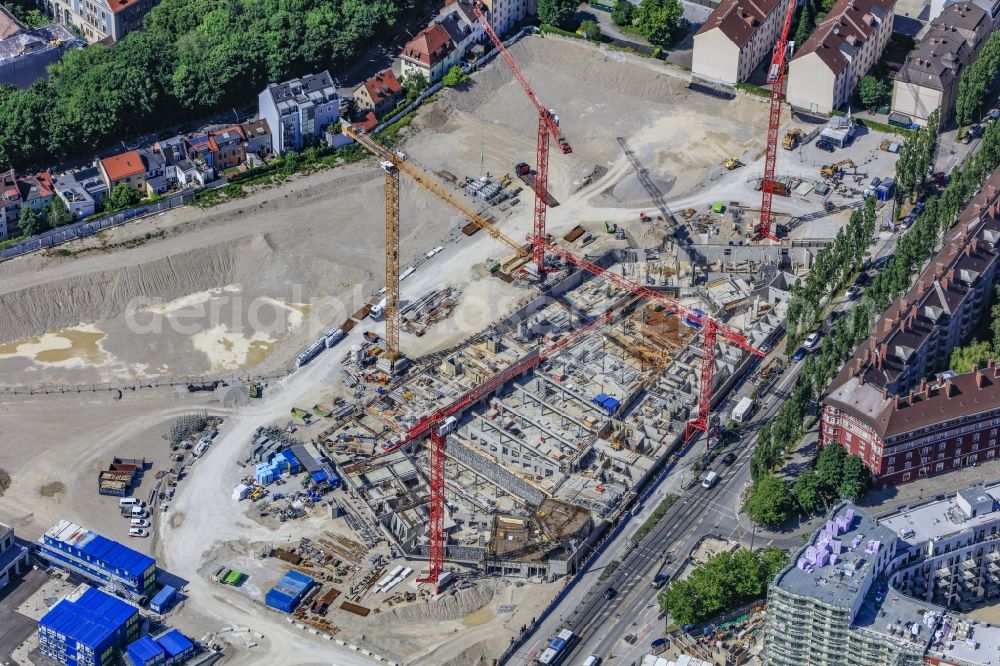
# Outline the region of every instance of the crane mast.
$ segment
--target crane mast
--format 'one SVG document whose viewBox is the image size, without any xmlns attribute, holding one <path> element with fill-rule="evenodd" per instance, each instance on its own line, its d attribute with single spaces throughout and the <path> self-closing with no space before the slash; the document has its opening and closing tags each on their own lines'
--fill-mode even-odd
<svg viewBox="0 0 1000 666">
<path fill-rule="evenodd" d="M 761 212 L 758 239 L 779 240 L 772 230 L 772 205 L 775 183 L 775 174 L 780 123 L 781 105 L 789 47 L 788 37 L 796 6 L 796 0 L 788 0 L 782 31 L 775 46 L 770 67 L 768 71 L 768 81 L 771 85 L 769 120 L 764 173 L 761 190 L 762 194 Z"/>
<path fill-rule="evenodd" d="M 533 229 L 530 239 L 532 247 L 532 258 L 540 279 L 544 276 L 544 245 L 546 238 L 546 225 L 547 205 L 545 201 L 547 194 L 550 139 L 555 140 L 563 154 L 571 153 L 572 149 L 568 142 L 562 138 L 557 117 L 543 105 L 516 62 L 492 27 L 477 2 L 472 9 L 492 42 L 522 87 L 537 111 L 538 117 L 536 155 L 536 175 L 534 185 L 535 196 Z"/>
</svg>

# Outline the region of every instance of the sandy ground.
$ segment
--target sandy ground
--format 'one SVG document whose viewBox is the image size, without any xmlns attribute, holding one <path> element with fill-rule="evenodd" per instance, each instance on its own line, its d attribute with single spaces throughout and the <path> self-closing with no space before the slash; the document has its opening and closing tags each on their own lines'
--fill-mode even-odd
<svg viewBox="0 0 1000 666">
<path fill-rule="evenodd" d="M 280 369 L 322 331 L 342 321 L 381 286 L 383 265 L 382 177 L 372 161 L 299 178 L 209 210 L 180 209 L 63 247 L 72 255 L 38 254 L 0 264 L 0 305 L 8 314 L 0 323 L 0 384 L 87 382 L 152 375 L 221 372 L 241 368 Z M 260 542 L 298 541 L 297 526 L 275 528 L 252 519 L 229 496 L 240 470 L 235 466 L 256 426 L 286 419 L 291 405 L 321 403 L 340 382 L 340 353 L 326 352 L 315 362 L 275 383 L 251 407 L 225 408 L 215 396 L 162 389 L 110 393 L 0 397 L 0 426 L 5 434 L 0 463 L 13 476 L 13 486 L 0 500 L 0 521 L 16 524 L 22 537 L 34 538 L 61 517 L 113 536 L 125 536 L 116 500 L 96 495 L 96 472 L 115 455 L 149 458 L 154 464 L 138 492 L 148 493 L 169 452 L 161 436 L 176 416 L 201 407 L 226 417 L 219 439 L 185 479 L 165 520 L 157 520 L 158 537 L 129 544 L 156 553 L 161 566 L 185 580 L 190 600 L 170 621 L 195 635 L 222 632 L 238 647 L 240 664 L 335 663 L 352 666 L 368 659 L 292 628 L 281 616 L 211 583 L 204 573 L 223 549 Z M 655 62 L 613 54 L 573 41 L 533 38 L 520 41 L 513 51 L 533 81 L 545 81 L 544 98 L 560 114 L 574 153 L 553 155 L 551 189 L 563 205 L 550 211 L 550 230 L 557 236 L 577 223 L 630 220 L 657 205 L 636 174 L 639 167 L 673 207 L 755 196 L 745 181 L 755 167 L 720 173 L 718 162 L 732 154 L 752 161 L 762 148 L 766 105 L 745 95 L 729 102 L 690 93 L 676 73 Z M 448 90 L 420 113 L 404 149 L 430 170 L 447 169 L 458 176 L 506 173 L 534 156 L 534 112 L 500 61 L 475 74 L 469 90 Z M 428 351 L 458 340 L 514 308 L 530 291 L 482 277 L 485 259 L 506 256 L 508 249 L 482 233 L 467 239 L 457 231 L 462 220 L 403 179 L 402 266 L 414 265 L 434 245 L 446 247 L 402 284 L 404 301 L 448 283 L 463 289 L 456 315 L 420 340 L 402 335 L 403 351 Z M 486 664 L 555 592 L 535 584 L 522 587 L 498 587 L 484 606 L 459 617 L 412 616 L 375 627 L 356 626 L 344 635 L 387 648 L 409 664 Z M 510 217 L 499 216 L 499 224 L 510 236 L 523 239 L 531 223 L 528 199 Z M 797 156 L 781 154 L 778 169 L 816 171 Z M 340 344 L 343 350 L 380 324 L 364 322 Z M 775 203 L 806 212 L 816 205 L 791 199 Z M 625 158 L 620 136 L 641 166 Z M 518 605 L 513 613 L 498 613 L 502 604 Z"/>
<path fill-rule="evenodd" d="M 211 209 L 183 208 L 62 247 L 72 255 L 48 251 L 0 264 L 0 304 L 9 314 L 0 324 L 0 384 L 100 382 L 123 378 L 220 373 L 253 369 L 262 373 L 281 371 L 305 345 L 367 301 L 383 283 L 383 180 L 373 161 L 301 177 Z M 711 202 L 722 190 L 742 186 L 750 172 L 720 172 L 719 162 L 732 155 L 752 160 L 761 154 L 767 107 L 745 94 L 727 102 L 689 91 L 682 76 L 657 62 L 610 53 L 570 40 L 532 38 L 520 41 L 512 51 L 533 81 L 544 81 L 544 99 L 560 114 L 574 153 L 552 155 L 550 188 L 564 205 L 550 211 L 550 229 L 556 233 L 581 221 L 635 220 L 639 211 L 656 206 L 650 188 L 679 205 L 694 197 Z M 511 173 L 516 162 L 534 160 L 534 109 L 501 61 L 475 74 L 467 89 L 447 90 L 419 113 L 404 148 L 409 156 L 431 171 L 446 169 L 460 177 Z M 465 260 L 403 287 L 415 298 L 441 284 L 458 284 L 466 293 L 453 321 L 437 335 L 412 342 L 416 353 L 452 343 L 515 306 L 526 294 L 492 279 L 475 288 L 484 259 L 508 256 L 509 248 L 481 234 L 469 240 L 457 233 L 461 219 L 404 178 L 402 196 L 401 265 L 412 265 L 436 244 L 455 250 L 460 239 Z M 523 193 L 521 204 L 496 216 L 510 236 L 523 239 L 530 225 L 531 197 Z M 637 167 L 650 176 L 645 186 L 638 178 Z M 634 154 L 635 163 L 624 156 L 625 147 Z"/>
</svg>

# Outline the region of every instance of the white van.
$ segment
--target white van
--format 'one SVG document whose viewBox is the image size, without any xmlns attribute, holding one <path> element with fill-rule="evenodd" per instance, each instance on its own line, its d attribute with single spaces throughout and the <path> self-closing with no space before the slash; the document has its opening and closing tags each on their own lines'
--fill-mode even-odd
<svg viewBox="0 0 1000 666">
<path fill-rule="evenodd" d="M 126 498 L 122 498 L 119 500 L 119 504 L 122 509 L 129 507 L 141 507 L 145 504 L 143 501 L 137 498 L 133 497 L 128 497 Z"/>
<path fill-rule="evenodd" d="M 144 507 L 140 505 L 132 506 L 131 513 L 131 518 L 137 518 L 142 519 L 148 517 L 148 514 Z"/>
<path fill-rule="evenodd" d="M 702 486 L 707 489 L 712 488 L 715 484 L 719 477 L 718 473 L 714 471 L 710 471 L 705 477 L 702 481 Z"/>
<path fill-rule="evenodd" d="M 582 666 L 598 666 L 601 661 L 601 657 L 594 655 L 589 655 L 586 659 L 582 664 Z"/>
</svg>

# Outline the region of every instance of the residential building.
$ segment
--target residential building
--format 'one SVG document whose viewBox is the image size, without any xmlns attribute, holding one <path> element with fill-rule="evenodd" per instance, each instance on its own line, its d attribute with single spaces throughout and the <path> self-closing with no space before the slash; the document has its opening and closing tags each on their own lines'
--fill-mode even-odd
<svg viewBox="0 0 1000 666">
<path fill-rule="evenodd" d="M 182 160 L 189 159 L 191 152 L 191 146 L 190 141 L 185 135 L 178 135 L 173 137 L 155 142 L 153 147 L 156 152 L 163 156 L 168 166 L 173 165 Z"/>
<path fill-rule="evenodd" d="M 133 150 L 99 160 L 100 173 L 109 191 L 118 185 L 123 183 L 136 192 L 145 193 L 144 177 L 146 172 L 146 166 L 139 152 Z"/>
<path fill-rule="evenodd" d="M 962 615 L 960 611 L 1000 595 L 1000 513 L 997 509 L 1000 487 L 979 484 L 948 497 L 876 519 L 847 502 L 836 507 L 823 527 L 792 557 L 792 563 L 777 575 L 769 587 L 763 662 L 771 666 L 906 666 L 922 664 L 985 666 L 994 662 L 1000 645 L 1000 628 Z"/>
<path fill-rule="evenodd" d="M 361 84 L 354 94 L 355 103 L 359 111 L 373 111 L 377 117 L 381 117 L 393 109 L 402 97 L 403 90 L 392 69 L 386 69 Z"/>
<path fill-rule="evenodd" d="M 451 66 L 459 62 L 461 55 L 447 30 L 440 23 L 434 23 L 420 32 L 404 46 L 400 56 L 401 77 L 405 79 L 416 74 L 422 74 L 431 85 L 438 82 Z"/>
<path fill-rule="evenodd" d="M 962 69 L 972 61 L 995 26 L 995 21 L 983 8 L 971 2 L 959 2 L 949 6 L 918 35 L 919 39 L 893 83 L 892 111 L 906 115 L 919 125 L 925 125 L 933 110 L 940 110 L 942 124 L 950 118 L 953 111 Z"/>
<path fill-rule="evenodd" d="M 965 375 L 928 381 L 937 372 L 945 370 L 953 349 L 967 340 L 988 308 L 1000 267 L 997 248 L 1000 241 L 1000 170 L 996 171 L 949 232 L 942 247 L 904 297 L 892 304 L 875 326 L 870 338 L 861 343 L 822 396 L 820 443 L 840 445 L 859 455 L 882 486 L 903 483 L 996 457 L 994 411 L 1000 408 L 1000 398 L 993 393 L 1000 376 L 994 367 Z"/>
<path fill-rule="evenodd" d="M 948 6 L 958 3 L 969 3 L 974 4 L 985 10 L 996 26 L 1000 20 L 1000 0 L 931 0 L 927 20 L 929 24 L 934 22 Z"/>
<path fill-rule="evenodd" d="M 14 578 L 26 572 L 29 567 L 29 554 L 27 548 L 17 543 L 13 527 L 0 523 L 0 591 L 13 582 Z"/>
<path fill-rule="evenodd" d="M 80 576 L 95 585 L 133 600 L 141 599 L 152 593 L 156 580 L 156 563 L 154 559 L 96 533 L 65 520 L 61 520 L 43 534 L 37 542 L 38 556 L 53 565 Z"/>
<path fill-rule="evenodd" d="M 55 196 L 52 176 L 45 171 L 18 178 L 18 186 L 21 193 L 22 206 L 27 206 L 42 214 Z"/>
<path fill-rule="evenodd" d="M 245 144 L 245 137 L 239 124 L 212 131 L 211 135 L 214 140 L 216 148 L 213 158 L 213 166 L 217 171 L 238 166 L 246 160 Z"/>
<path fill-rule="evenodd" d="M 88 0 L 84 2 L 77 0 L 37 0 L 39 7 L 57 22 L 72 28 L 76 28 L 88 43 L 102 42 L 113 43 L 123 39 L 127 34 L 143 28 L 144 17 L 157 4 L 157 0 Z"/>
<path fill-rule="evenodd" d="M 13 169 L 0 173 L 0 240 L 6 240 L 20 236 L 21 232 L 18 223 L 22 201 L 22 197 L 16 175 Z"/>
<path fill-rule="evenodd" d="M 272 143 L 271 134 L 267 120 L 262 118 L 258 118 L 247 122 L 240 125 L 245 140 L 244 153 L 247 155 L 256 155 L 261 154 L 261 151 L 270 152 Z"/>
<path fill-rule="evenodd" d="M 166 193 L 170 187 L 165 171 L 167 164 L 166 158 L 160 153 L 150 148 L 139 148 L 138 152 L 144 166 L 143 183 L 140 193 L 144 196 L 160 195 Z"/>
<path fill-rule="evenodd" d="M 73 213 L 78 220 L 93 215 L 96 211 L 96 203 L 93 196 L 87 190 L 77 179 L 74 172 L 66 172 L 56 176 L 54 180 L 54 187 L 56 194 L 63 202 L 69 211 Z"/>
<path fill-rule="evenodd" d="M 695 34 L 693 39 L 692 76 L 703 80 L 731 85 L 746 80 L 765 58 L 769 58 L 782 27 L 786 4 L 777 0 L 722 0 Z"/>
<path fill-rule="evenodd" d="M 274 153 L 279 155 L 318 142 L 327 125 L 338 123 L 340 115 L 340 98 L 334 81 L 328 70 L 277 84 L 269 84 L 266 90 L 259 94 L 259 116 L 266 120 L 271 132 L 271 147 Z"/>
<path fill-rule="evenodd" d="M 47 67 L 59 60 L 66 51 L 75 48 L 82 48 L 84 44 L 63 26 L 54 24 L 33 29 L 28 29 L 5 8 L 0 5 L 0 84 L 11 85 L 21 89 L 27 89 L 35 80 L 48 78 Z"/>
<path fill-rule="evenodd" d="M 828 114 L 848 102 L 859 80 L 877 63 L 891 36 L 895 9 L 895 0 L 839 0 L 790 61 L 786 93 L 786 99 L 793 108 L 813 113 Z"/>
<path fill-rule="evenodd" d="M 121 600 L 86 585 L 82 585 L 75 592 L 59 601 L 39 620 L 38 639 L 38 652 L 60 664 L 71 666 L 104 666 L 118 663 L 121 652 L 128 643 L 139 637 L 141 622 L 138 609 Z"/>
<path fill-rule="evenodd" d="M 497 34 L 502 36 L 508 33 L 520 22 L 530 15 L 536 15 L 536 0 L 482 0 L 482 4 L 486 7 L 486 17 Z M 483 35 L 476 40 L 486 37 Z"/>
</svg>

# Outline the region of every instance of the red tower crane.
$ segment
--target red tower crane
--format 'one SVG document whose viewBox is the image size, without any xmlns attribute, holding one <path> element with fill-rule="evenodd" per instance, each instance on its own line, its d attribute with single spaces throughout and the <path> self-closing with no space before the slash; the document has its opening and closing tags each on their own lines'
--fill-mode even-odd
<svg viewBox="0 0 1000 666">
<path fill-rule="evenodd" d="M 557 142 L 562 153 L 567 154 L 572 152 L 571 146 L 561 135 L 557 116 L 543 105 L 517 64 L 491 26 L 477 3 L 473 8 L 475 14 L 484 27 L 485 31 L 537 110 L 538 116 L 536 162 L 534 220 L 532 236 L 528 239 L 532 242 L 532 258 L 540 277 L 544 275 L 544 249 L 547 207 L 546 203 L 550 137 Z"/>
<path fill-rule="evenodd" d="M 781 104 L 789 47 L 788 37 L 796 6 L 796 0 L 788 0 L 785 18 L 780 36 L 775 46 L 770 67 L 768 71 L 768 81 L 771 85 L 769 121 L 764 174 L 762 184 L 762 197 L 759 233 L 758 239 L 778 240 L 776 235 L 772 230 L 772 204 L 780 122 Z"/>
<path fill-rule="evenodd" d="M 605 314 L 490 378 L 482 384 L 470 390 L 453 402 L 420 419 L 398 439 L 383 446 L 384 453 L 390 453 L 430 433 L 431 438 L 429 551 L 430 559 L 428 575 L 419 581 L 436 583 L 443 568 L 445 537 L 443 526 L 445 482 L 444 478 L 445 434 L 439 430 L 445 420 L 533 368 L 547 358 L 584 337 L 596 328 L 610 321 L 614 309 L 609 309 Z M 682 318 L 687 325 L 704 329 L 700 377 L 701 381 L 697 416 L 686 424 L 684 441 L 689 441 L 695 431 L 707 432 L 711 406 L 716 340 L 720 336 L 731 343 L 758 356 L 766 356 L 764 352 L 752 346 L 745 335 L 717 321 L 699 309 L 687 306 L 661 293 L 632 281 L 551 243 L 540 243 L 543 251 L 559 257 L 569 263 L 606 280 L 628 292 L 663 306 L 666 310 Z"/>
</svg>

